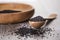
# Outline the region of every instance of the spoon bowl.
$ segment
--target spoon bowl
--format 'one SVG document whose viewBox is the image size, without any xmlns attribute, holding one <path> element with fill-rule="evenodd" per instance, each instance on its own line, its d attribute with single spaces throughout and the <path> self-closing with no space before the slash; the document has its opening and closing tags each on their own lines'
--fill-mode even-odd
<svg viewBox="0 0 60 40">
<path fill-rule="evenodd" d="M 39 28 L 43 26 L 45 22 L 45 21 L 33 22 L 35 21 L 29 21 L 29 25 L 30 24 L 32 28 Z"/>
</svg>

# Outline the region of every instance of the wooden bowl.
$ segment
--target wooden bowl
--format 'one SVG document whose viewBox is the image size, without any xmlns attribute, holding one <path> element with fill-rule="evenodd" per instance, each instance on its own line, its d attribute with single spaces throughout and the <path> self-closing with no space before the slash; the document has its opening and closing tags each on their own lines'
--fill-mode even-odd
<svg viewBox="0 0 60 40">
<path fill-rule="evenodd" d="M 20 3 L 0 3 L 0 11 L 5 10 L 12 10 L 23 11 L 21 12 L 9 13 L 0 13 L 0 24 L 3 23 L 1 24 L 10 23 L 15 23 L 24 21 L 32 17 L 34 13 L 34 9 L 31 5 Z"/>
</svg>

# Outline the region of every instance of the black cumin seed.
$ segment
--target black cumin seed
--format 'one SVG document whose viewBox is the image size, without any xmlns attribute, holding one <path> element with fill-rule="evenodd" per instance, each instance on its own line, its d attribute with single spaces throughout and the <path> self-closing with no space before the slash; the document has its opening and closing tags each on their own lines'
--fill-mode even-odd
<svg viewBox="0 0 60 40">
<path fill-rule="evenodd" d="M 0 12 L 1 13 L 11 13 L 20 12 L 22 11 L 10 10 L 3 10 L 1 11 Z"/>
<path fill-rule="evenodd" d="M 44 36 L 44 34 L 46 31 L 50 31 L 48 30 L 44 30 L 40 29 L 38 30 L 30 28 L 23 27 L 19 29 L 17 29 L 19 30 L 15 32 L 16 34 L 22 36 L 22 37 L 25 36 L 35 35 L 40 36 L 40 35 Z"/>
<path fill-rule="evenodd" d="M 45 21 L 43 17 L 39 16 L 33 18 L 31 18 L 30 21 Z"/>
</svg>

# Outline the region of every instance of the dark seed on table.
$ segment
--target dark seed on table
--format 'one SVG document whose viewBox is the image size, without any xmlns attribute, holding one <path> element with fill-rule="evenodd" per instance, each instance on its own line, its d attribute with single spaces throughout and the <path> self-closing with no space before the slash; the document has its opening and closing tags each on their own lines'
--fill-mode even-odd
<svg viewBox="0 0 60 40">
<path fill-rule="evenodd" d="M 55 35 L 54 33 L 53 35 Z"/>
<path fill-rule="evenodd" d="M 4 35 L 3 36 L 4 38 Z"/>
<path fill-rule="evenodd" d="M 13 33 L 10 34 L 13 35 Z"/>
<path fill-rule="evenodd" d="M 50 36 L 52 36 L 51 33 Z"/>
<path fill-rule="evenodd" d="M 1 38 L 2 40 L 2 37 Z"/>
<path fill-rule="evenodd" d="M 16 37 L 19 39 L 22 39 L 18 37 Z"/>
<path fill-rule="evenodd" d="M 59 35 L 59 34 L 60 33 L 56 34 Z"/>
<path fill-rule="evenodd" d="M 18 39 L 20 39 L 19 37 Z"/>
</svg>

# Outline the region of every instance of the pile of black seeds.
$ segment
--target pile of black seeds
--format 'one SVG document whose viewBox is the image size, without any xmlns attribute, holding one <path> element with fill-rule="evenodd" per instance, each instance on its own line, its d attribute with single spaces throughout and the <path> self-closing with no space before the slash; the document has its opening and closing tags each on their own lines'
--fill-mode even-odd
<svg viewBox="0 0 60 40">
<path fill-rule="evenodd" d="M 3 10 L 1 11 L 0 12 L 1 13 L 11 13 L 20 12 L 22 11 L 10 10 Z"/>
<path fill-rule="evenodd" d="M 18 35 L 22 36 L 23 38 L 25 36 L 27 37 L 27 36 L 34 35 L 35 36 L 36 35 L 36 36 L 39 36 L 42 35 L 42 37 L 44 37 L 44 35 L 46 32 L 49 32 L 53 30 L 51 28 L 47 28 L 47 27 L 42 27 L 38 29 L 33 29 L 33 28 L 30 28 L 31 26 L 26 24 L 26 23 L 23 23 L 23 26 L 21 28 L 17 29 L 18 31 L 15 32 Z M 31 21 L 44 21 L 43 17 L 40 16 L 34 17 L 34 18 L 30 19 Z M 25 25 L 24 25 L 25 24 Z M 29 28 L 28 28 L 29 27 Z"/>
<path fill-rule="evenodd" d="M 30 21 L 45 21 L 43 17 L 39 16 L 33 18 L 31 18 Z"/>
<path fill-rule="evenodd" d="M 40 36 L 44 37 L 44 33 L 52 31 L 50 28 L 47 28 L 43 29 L 45 28 L 35 29 L 23 27 L 19 29 L 17 29 L 19 30 L 15 32 L 16 34 L 22 36 L 22 37 L 25 36 L 27 37 L 33 35 L 38 36 L 42 35 Z"/>
</svg>

